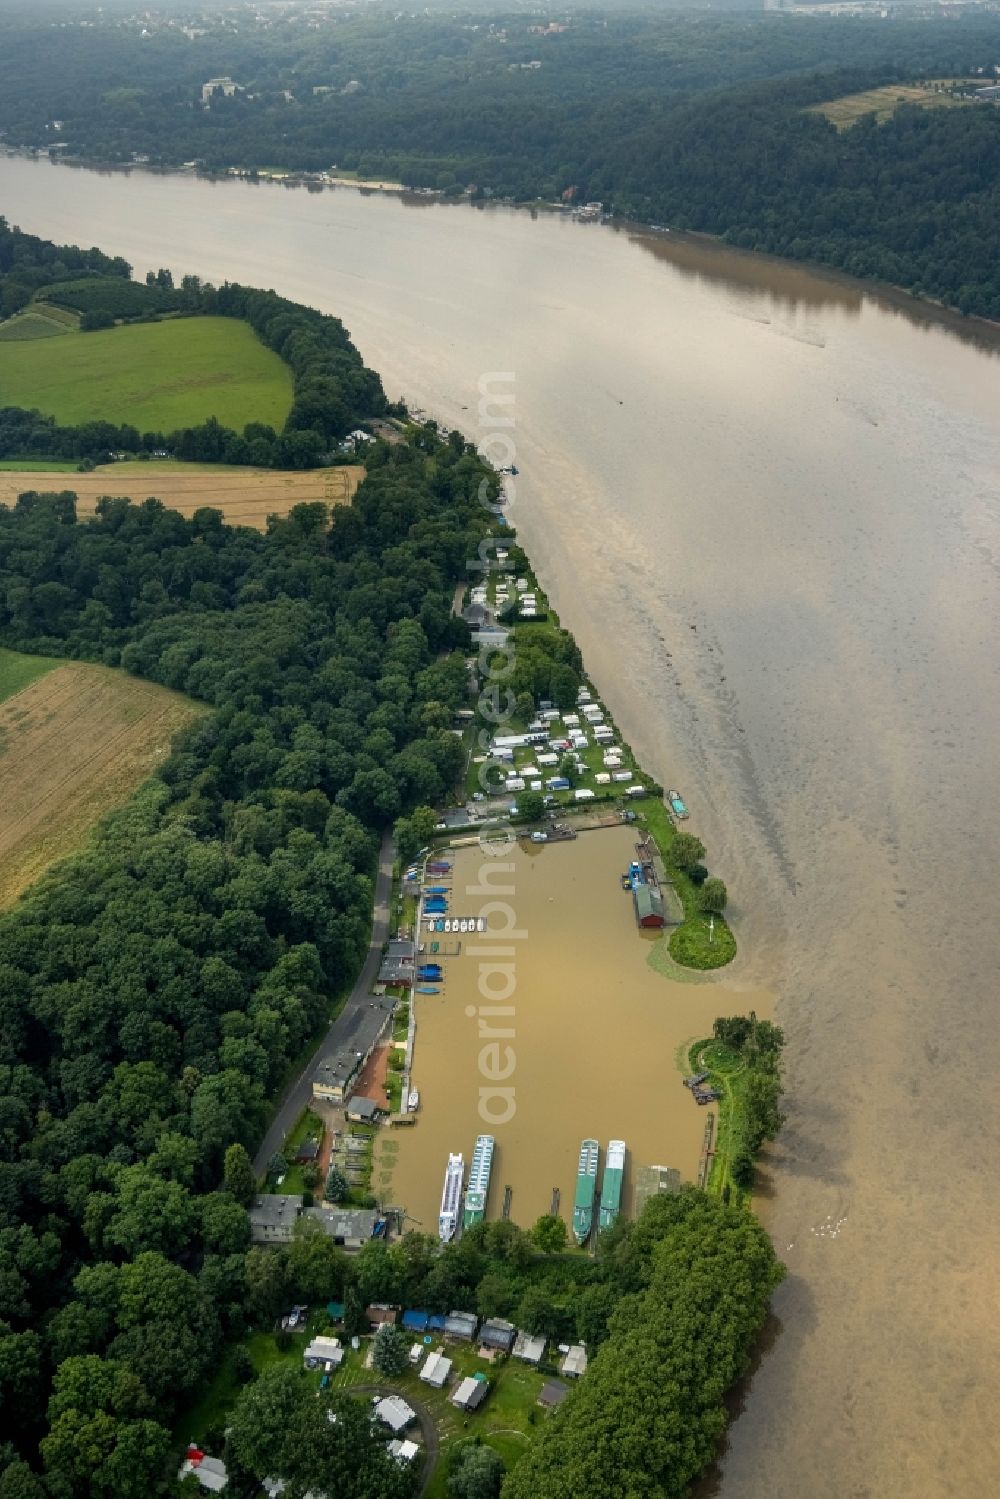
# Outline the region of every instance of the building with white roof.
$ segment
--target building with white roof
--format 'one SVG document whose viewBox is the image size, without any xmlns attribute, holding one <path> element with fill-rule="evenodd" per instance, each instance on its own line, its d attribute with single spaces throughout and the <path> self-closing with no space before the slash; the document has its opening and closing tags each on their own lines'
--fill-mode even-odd
<svg viewBox="0 0 1000 1499">
<path fill-rule="evenodd" d="M 566 1376 L 577 1377 L 583 1375 L 586 1371 L 588 1360 L 586 1348 L 581 1344 L 571 1346 L 560 1364 L 560 1372 Z"/>
<path fill-rule="evenodd" d="M 396 1438 L 388 1443 L 388 1449 L 391 1455 L 401 1462 L 412 1462 L 418 1454 L 419 1449 L 416 1443 L 410 1440 Z"/>
<path fill-rule="evenodd" d="M 450 1374 L 453 1362 L 441 1352 L 432 1352 L 428 1357 L 419 1373 L 419 1379 L 435 1388 L 443 1388 Z"/>
<path fill-rule="evenodd" d="M 386 1425 L 396 1434 L 406 1429 L 417 1418 L 413 1409 L 398 1394 L 378 1398 L 374 1403 L 374 1416 Z"/>
</svg>

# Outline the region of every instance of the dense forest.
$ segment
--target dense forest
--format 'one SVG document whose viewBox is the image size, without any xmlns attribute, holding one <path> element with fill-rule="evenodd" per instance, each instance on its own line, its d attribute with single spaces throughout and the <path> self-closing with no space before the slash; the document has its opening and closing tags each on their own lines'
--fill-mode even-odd
<svg viewBox="0 0 1000 1499">
<path fill-rule="evenodd" d="M 0 514 L 0 640 L 13 647 L 103 661 L 171 685 L 212 705 L 140 794 L 105 825 L 92 848 L 53 872 L 0 921 L 0 1386 L 7 1446 L 0 1494 L 119 1495 L 160 1491 L 171 1418 L 202 1380 L 247 1307 L 245 1192 L 227 1178 L 226 1150 L 256 1143 L 267 1097 L 355 971 L 368 942 L 377 832 L 410 807 L 440 798 L 460 769 L 461 748 L 447 727 L 464 694 L 467 627 L 449 614 L 453 583 L 489 519 L 478 497 L 484 469 L 460 438 L 445 442 L 431 432 L 370 452 L 368 477 L 350 510 L 303 506 L 264 535 L 225 526 L 213 510 L 187 520 L 155 503 L 102 502 L 96 521 L 78 524 L 72 495 L 26 496 Z M 45 1490 L 23 1474 L 41 1439 Z"/>
<path fill-rule="evenodd" d="M 69 428 L 40 412 L 0 406 L 0 458 L 56 458 L 103 462 L 119 451 L 140 455 L 166 450 L 182 460 L 304 470 L 332 460 L 338 440 L 364 420 L 388 410 L 379 375 L 365 367 L 340 320 L 267 292 L 227 283 L 218 289 L 189 274 L 175 288 L 170 271 L 151 272 L 146 285 L 134 282 L 127 262 L 73 247 L 57 247 L 0 220 L 0 309 L 10 315 L 33 303 L 50 303 L 82 315 L 81 329 L 91 331 L 121 322 L 154 320 L 164 315 L 227 316 L 247 322 L 262 342 L 288 363 L 293 375 L 293 403 L 282 433 L 256 422 L 235 433 L 213 420 L 169 433 L 147 432 L 98 420 Z"/>
<path fill-rule="evenodd" d="M 618 215 L 721 235 L 742 246 L 826 262 L 856 274 L 889 280 L 972 313 L 1000 316 L 1000 273 L 993 249 L 1000 231 L 1000 112 L 988 104 L 931 110 L 908 106 L 880 125 L 871 116 L 842 133 L 808 105 L 869 87 L 924 78 L 992 78 L 1000 59 L 1000 19 L 972 14 L 928 20 L 677 13 L 663 10 L 442 14 L 315 12 L 293 7 L 278 14 L 122 15 L 67 10 L 58 25 L 32 11 L 8 11 L 0 22 L 0 130 L 14 147 L 51 149 L 82 160 L 315 172 L 333 168 L 481 198 L 600 200 Z M 213 77 L 230 77 L 239 89 L 202 98 L 203 86 Z"/>
</svg>

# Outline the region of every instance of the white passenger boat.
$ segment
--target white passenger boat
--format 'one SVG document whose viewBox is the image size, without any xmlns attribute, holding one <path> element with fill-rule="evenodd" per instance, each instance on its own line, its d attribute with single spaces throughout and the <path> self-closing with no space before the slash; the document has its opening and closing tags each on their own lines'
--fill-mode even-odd
<svg viewBox="0 0 1000 1499">
<path fill-rule="evenodd" d="M 462 1190 L 464 1171 L 464 1159 L 462 1154 L 450 1153 L 445 1174 L 439 1220 L 439 1237 L 445 1244 L 454 1238 L 457 1226 Z"/>
</svg>

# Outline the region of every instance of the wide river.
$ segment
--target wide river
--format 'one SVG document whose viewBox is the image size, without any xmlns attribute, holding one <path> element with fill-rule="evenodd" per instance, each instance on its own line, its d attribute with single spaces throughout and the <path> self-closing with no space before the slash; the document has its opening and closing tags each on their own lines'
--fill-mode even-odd
<svg viewBox="0 0 1000 1499">
<path fill-rule="evenodd" d="M 788 1039 L 789 1122 L 765 1169 L 759 1207 L 790 1272 L 720 1464 L 717 1491 L 734 1499 L 851 1499 L 997 1492 L 1000 1370 L 1000 1030 L 996 1017 L 1000 958 L 1000 612 L 1000 360 L 989 334 L 850 283 L 704 245 L 519 212 L 168 177 L 93 174 L 8 158 L 0 162 L 0 211 L 28 230 L 125 254 L 139 272 L 158 266 L 263 285 L 337 313 L 390 390 L 478 439 L 493 430 L 477 409 L 482 375 L 511 372 L 519 485 L 514 514 L 557 609 L 578 638 L 596 682 L 641 758 L 669 784 L 681 785 L 715 868 L 731 889 L 742 954 L 728 983 L 775 991 Z"/>
</svg>

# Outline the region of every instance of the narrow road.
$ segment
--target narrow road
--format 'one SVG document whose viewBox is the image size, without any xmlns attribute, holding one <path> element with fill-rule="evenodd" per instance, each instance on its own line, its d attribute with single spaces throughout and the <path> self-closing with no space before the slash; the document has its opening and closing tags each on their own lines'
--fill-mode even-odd
<svg viewBox="0 0 1000 1499">
<path fill-rule="evenodd" d="M 371 1003 L 371 990 L 380 965 L 382 947 L 389 934 L 392 873 L 395 849 L 391 834 L 386 832 L 381 843 L 374 898 L 372 938 L 362 970 L 344 1005 L 310 1056 L 300 1076 L 289 1086 L 254 1159 L 254 1169 L 258 1176 L 263 1174 L 271 1157 L 280 1150 L 287 1135 L 311 1100 L 313 1073 L 319 1056 L 351 1046 L 363 1012 Z"/>
</svg>

